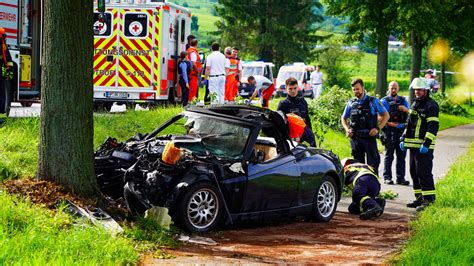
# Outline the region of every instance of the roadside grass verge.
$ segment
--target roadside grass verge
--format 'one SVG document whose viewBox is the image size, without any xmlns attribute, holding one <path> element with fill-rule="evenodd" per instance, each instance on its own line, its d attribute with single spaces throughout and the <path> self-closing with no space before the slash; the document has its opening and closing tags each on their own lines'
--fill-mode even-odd
<svg viewBox="0 0 474 266">
<path fill-rule="evenodd" d="M 456 126 L 474 123 L 474 119 L 472 118 L 456 116 L 442 113 L 441 112 L 439 116 L 440 124 L 440 129 L 438 130 L 442 130 L 454 127 Z"/>
<path fill-rule="evenodd" d="M 46 209 L 34 206 L 29 202 L 0 191 L 0 265 L 11 264 L 26 265 L 115 265 L 136 264 L 139 258 L 138 254 L 134 249 L 134 245 L 131 240 L 120 237 L 114 238 L 104 231 L 90 224 L 85 223 L 79 224 L 73 224 L 70 216 L 61 212 L 54 213 Z"/>
<path fill-rule="evenodd" d="M 471 143 L 468 153 L 458 159 L 455 164 L 451 167 L 446 177 L 441 180 L 437 185 L 437 200 L 435 204 L 425 210 L 421 214 L 411 225 L 413 234 L 400 255 L 393 262 L 399 265 L 474 265 L 474 253 L 473 251 L 474 243 L 474 173 L 472 170 L 474 167 L 474 143 Z"/>
</svg>

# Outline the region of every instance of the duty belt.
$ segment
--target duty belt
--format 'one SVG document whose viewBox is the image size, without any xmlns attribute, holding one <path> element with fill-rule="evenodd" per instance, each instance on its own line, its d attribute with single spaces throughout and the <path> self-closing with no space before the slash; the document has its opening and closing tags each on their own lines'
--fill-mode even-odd
<svg viewBox="0 0 474 266">
<path fill-rule="evenodd" d="M 353 138 L 367 138 L 374 137 L 369 135 L 369 131 L 354 131 L 353 134 Z"/>
</svg>

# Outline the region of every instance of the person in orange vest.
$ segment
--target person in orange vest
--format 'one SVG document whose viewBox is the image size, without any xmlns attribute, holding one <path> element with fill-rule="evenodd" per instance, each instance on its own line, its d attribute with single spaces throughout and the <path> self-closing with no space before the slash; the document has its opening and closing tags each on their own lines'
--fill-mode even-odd
<svg viewBox="0 0 474 266">
<path fill-rule="evenodd" d="M 242 65 L 239 58 L 237 57 L 238 51 L 239 50 L 235 47 L 231 49 L 231 55 L 227 58 L 229 62 L 229 64 L 228 73 L 226 77 L 225 96 L 225 101 L 228 102 L 233 102 L 235 99 L 236 95 L 238 91 L 238 87 L 241 75 L 242 69 Z"/>
<path fill-rule="evenodd" d="M 190 43 L 191 47 L 187 49 L 188 56 L 188 60 L 191 61 L 192 65 L 192 69 L 189 76 L 190 77 L 189 84 L 189 102 L 193 101 L 193 99 L 197 96 L 198 86 L 199 77 L 202 71 L 202 66 L 201 59 L 200 57 L 197 49 L 198 41 L 197 39 L 192 39 Z"/>
<path fill-rule="evenodd" d="M 13 78 L 13 64 L 10 52 L 9 53 L 8 47 L 6 43 L 6 36 L 4 28 L 0 28 L 0 43 L 1 47 L 0 60 L 1 71 L 2 70 L 0 81 L 0 114 L 6 114 L 9 107 L 9 103 L 7 98 L 9 94 L 8 94 L 7 90 L 9 88 L 5 83 Z M 4 119 L 0 118 L 0 125 L 4 123 Z"/>
</svg>

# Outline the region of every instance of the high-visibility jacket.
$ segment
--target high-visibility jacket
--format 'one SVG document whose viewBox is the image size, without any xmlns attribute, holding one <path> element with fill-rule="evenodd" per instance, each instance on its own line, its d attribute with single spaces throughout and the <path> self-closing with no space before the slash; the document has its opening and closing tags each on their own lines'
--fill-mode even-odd
<svg viewBox="0 0 474 266">
<path fill-rule="evenodd" d="M 201 59 L 198 52 L 197 48 L 193 47 L 189 47 L 187 50 L 188 56 L 188 60 L 192 61 L 191 60 L 191 54 L 194 53 L 196 54 L 197 59 L 196 63 L 198 70 L 198 72 L 195 71 L 194 68 L 191 70 L 190 76 L 198 76 L 201 74 L 202 70 L 202 64 Z"/>
<path fill-rule="evenodd" d="M 407 125 L 404 133 L 402 139 L 406 148 L 411 149 L 409 148 L 418 149 L 422 145 L 430 149 L 434 149 L 436 136 L 439 129 L 439 108 L 437 103 L 427 95 L 421 99 L 415 99 L 409 111 L 409 115 Z"/>
<path fill-rule="evenodd" d="M 228 58 L 230 62 L 229 72 L 228 73 L 227 78 L 234 80 L 235 80 L 237 74 L 238 75 L 239 73 L 239 69 L 240 59 L 236 58 L 229 57 L 231 58 Z"/>
<path fill-rule="evenodd" d="M 360 163 L 355 163 L 348 165 L 344 171 L 345 181 L 345 185 L 351 187 L 349 188 L 353 188 L 360 177 L 364 175 L 370 175 L 374 177 L 380 184 L 380 181 L 377 175 L 372 167 L 368 165 Z"/>
</svg>

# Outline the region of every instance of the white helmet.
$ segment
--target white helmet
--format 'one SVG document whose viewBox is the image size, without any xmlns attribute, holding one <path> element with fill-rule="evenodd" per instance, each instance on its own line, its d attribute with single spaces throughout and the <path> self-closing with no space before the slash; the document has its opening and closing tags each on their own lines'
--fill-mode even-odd
<svg viewBox="0 0 474 266">
<path fill-rule="evenodd" d="M 418 78 L 414 78 L 410 85 L 410 89 L 414 90 L 415 89 L 420 89 L 429 90 L 430 88 L 427 83 L 425 78 L 420 78 L 416 77 Z"/>
</svg>

